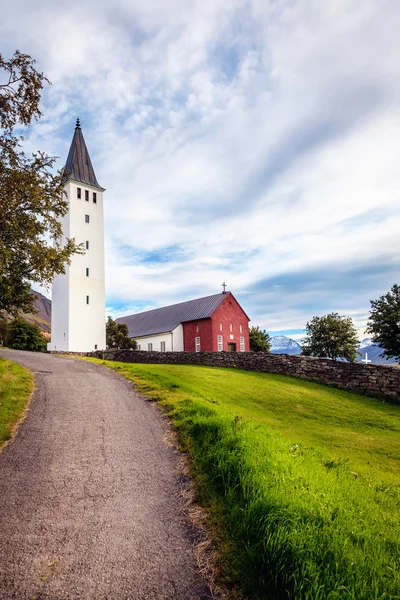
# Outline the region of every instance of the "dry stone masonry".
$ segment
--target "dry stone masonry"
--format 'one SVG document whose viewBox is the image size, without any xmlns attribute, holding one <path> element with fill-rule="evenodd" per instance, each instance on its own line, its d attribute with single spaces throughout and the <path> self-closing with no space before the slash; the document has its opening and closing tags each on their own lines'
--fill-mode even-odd
<svg viewBox="0 0 400 600">
<path fill-rule="evenodd" d="M 198 353 L 182 352 L 147 352 L 127 350 L 109 350 L 90 354 L 95 357 L 123 362 L 138 363 L 167 364 L 189 364 L 224 367 L 286 375 L 350 390 L 354 392 L 379 398 L 394 403 L 400 404 L 400 369 L 392 366 L 354 364 L 318 358 L 288 355 L 279 355 L 251 352 L 241 353 L 219 352 L 202 352 Z"/>
</svg>

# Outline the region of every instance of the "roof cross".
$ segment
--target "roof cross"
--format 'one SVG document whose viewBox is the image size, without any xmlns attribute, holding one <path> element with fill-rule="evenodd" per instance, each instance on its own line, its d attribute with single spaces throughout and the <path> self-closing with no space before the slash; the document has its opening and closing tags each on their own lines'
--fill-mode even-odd
<svg viewBox="0 0 400 600">
<path fill-rule="evenodd" d="M 222 284 L 223 290 L 224 295 L 226 292 L 226 284 L 224 281 Z"/>
</svg>

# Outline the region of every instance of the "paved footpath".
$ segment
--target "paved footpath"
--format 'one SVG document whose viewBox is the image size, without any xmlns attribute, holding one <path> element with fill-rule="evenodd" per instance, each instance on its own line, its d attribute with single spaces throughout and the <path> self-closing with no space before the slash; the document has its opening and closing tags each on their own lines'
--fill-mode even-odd
<svg viewBox="0 0 400 600">
<path fill-rule="evenodd" d="M 176 452 L 162 442 L 168 426 L 157 407 L 135 395 L 131 384 L 107 368 L 80 360 L 35 353 L 2 350 L 0 355 L 21 364 L 35 373 L 36 388 L 26 420 L 22 423 L 15 440 L 0 453 L 0 599 L 33 600 L 128 600 L 200 599 L 209 597 L 208 589 L 198 572 L 194 557 L 191 530 L 182 513 Z"/>
</svg>

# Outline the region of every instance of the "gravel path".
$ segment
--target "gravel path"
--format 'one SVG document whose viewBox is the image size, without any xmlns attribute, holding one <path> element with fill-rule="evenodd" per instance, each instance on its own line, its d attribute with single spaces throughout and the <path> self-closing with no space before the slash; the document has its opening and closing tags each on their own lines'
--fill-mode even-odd
<svg viewBox="0 0 400 600">
<path fill-rule="evenodd" d="M 107 368 L 79 360 L 34 353 L 0 350 L 0 355 L 19 363 L 35 373 L 36 387 L 27 418 L 21 425 L 15 440 L 0 453 L 0 599 L 105 600 L 200 599 L 209 597 L 207 587 L 198 572 L 194 557 L 191 530 L 182 513 L 176 452 L 162 442 L 168 427 L 157 407 L 137 396 L 128 382 Z"/>
</svg>

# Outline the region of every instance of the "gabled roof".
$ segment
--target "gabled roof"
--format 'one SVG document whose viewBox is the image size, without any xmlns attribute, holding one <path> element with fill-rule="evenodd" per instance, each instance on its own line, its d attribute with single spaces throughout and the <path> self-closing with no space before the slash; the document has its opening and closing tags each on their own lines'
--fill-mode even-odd
<svg viewBox="0 0 400 600">
<path fill-rule="evenodd" d="M 227 296 L 231 292 L 225 292 L 173 305 L 119 318 L 116 322 L 128 324 L 129 336 L 134 338 L 139 337 L 172 331 L 180 324 L 189 321 L 203 319 L 211 316 L 216 309 Z"/>
<path fill-rule="evenodd" d="M 64 169 L 64 174 L 70 179 L 99 188 L 99 189 L 104 190 L 99 184 L 96 177 L 80 126 L 80 122 L 77 118 L 76 126 L 66 163 Z"/>
</svg>

